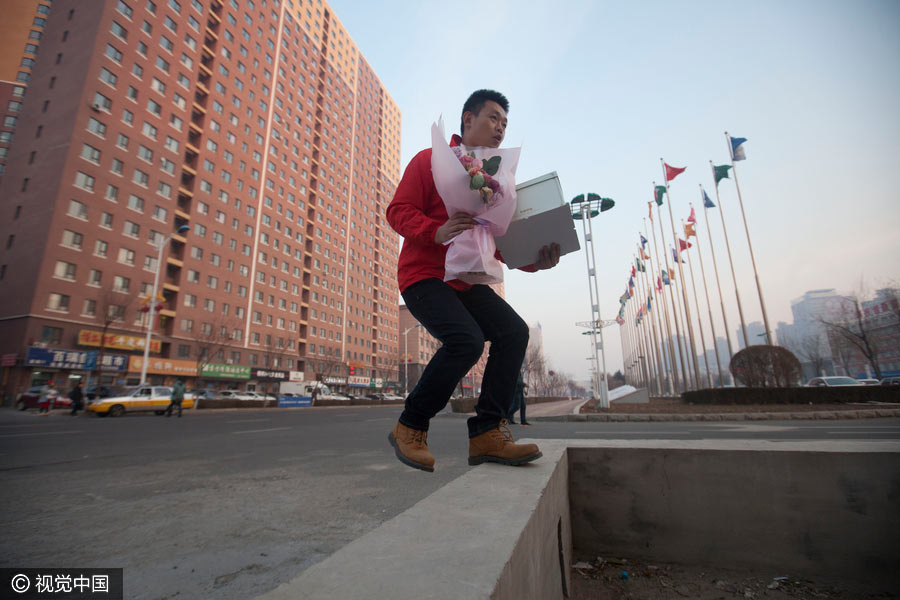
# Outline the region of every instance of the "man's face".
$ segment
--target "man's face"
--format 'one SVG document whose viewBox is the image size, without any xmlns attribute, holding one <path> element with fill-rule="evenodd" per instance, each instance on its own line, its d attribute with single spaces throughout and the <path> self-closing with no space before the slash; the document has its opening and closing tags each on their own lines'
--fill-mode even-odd
<svg viewBox="0 0 900 600">
<path fill-rule="evenodd" d="M 506 113 L 500 105 L 493 101 L 486 101 L 477 115 L 471 112 L 464 113 L 463 118 L 465 129 L 462 138 L 463 144 L 472 147 L 483 146 L 497 148 L 503 141 L 507 124 L 507 118 Z"/>
</svg>

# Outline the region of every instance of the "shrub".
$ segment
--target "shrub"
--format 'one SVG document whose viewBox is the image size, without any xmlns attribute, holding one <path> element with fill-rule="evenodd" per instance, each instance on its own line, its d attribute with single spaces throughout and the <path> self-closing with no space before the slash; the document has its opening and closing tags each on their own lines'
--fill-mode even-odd
<svg viewBox="0 0 900 600">
<path fill-rule="evenodd" d="M 772 387 L 790 387 L 800 380 L 802 373 L 800 362 L 791 351 L 779 346 L 767 345 L 755 345 L 744 349 L 735 354 L 730 362 L 729 369 L 736 381 L 747 387 L 767 388 Z"/>
</svg>

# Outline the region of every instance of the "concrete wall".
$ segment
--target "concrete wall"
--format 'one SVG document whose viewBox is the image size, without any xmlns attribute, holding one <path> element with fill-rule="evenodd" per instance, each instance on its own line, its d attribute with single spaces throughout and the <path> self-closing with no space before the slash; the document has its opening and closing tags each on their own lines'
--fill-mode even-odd
<svg viewBox="0 0 900 600">
<path fill-rule="evenodd" d="M 892 452 L 837 451 L 847 444 L 832 444 L 832 451 L 788 451 L 773 443 L 756 442 L 732 449 L 606 447 L 569 449 L 571 514 L 575 549 L 586 554 L 635 556 L 667 561 L 727 567 L 749 566 L 767 569 L 776 574 L 828 575 L 886 585 L 897 591 L 900 584 L 897 568 L 900 551 L 900 462 L 895 443 Z"/>
</svg>

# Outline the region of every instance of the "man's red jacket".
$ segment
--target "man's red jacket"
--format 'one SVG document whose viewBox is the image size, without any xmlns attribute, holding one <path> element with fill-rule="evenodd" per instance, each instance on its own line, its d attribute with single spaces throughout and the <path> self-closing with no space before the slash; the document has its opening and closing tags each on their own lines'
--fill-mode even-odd
<svg viewBox="0 0 900 600">
<path fill-rule="evenodd" d="M 449 247 L 435 242 L 435 231 L 449 219 L 444 203 L 436 189 L 431 171 L 431 160 L 432 150 L 428 148 L 419 152 L 410 162 L 386 211 L 386 216 L 390 226 L 404 238 L 398 262 L 398 283 L 401 292 L 416 282 L 429 278 L 445 279 L 445 257 Z M 456 279 L 446 282 L 459 291 L 467 291 L 472 285 Z M 460 144 L 462 138 L 454 134 L 449 145 L 456 146 Z M 534 271 L 533 266 L 521 267 L 526 271 Z"/>
</svg>

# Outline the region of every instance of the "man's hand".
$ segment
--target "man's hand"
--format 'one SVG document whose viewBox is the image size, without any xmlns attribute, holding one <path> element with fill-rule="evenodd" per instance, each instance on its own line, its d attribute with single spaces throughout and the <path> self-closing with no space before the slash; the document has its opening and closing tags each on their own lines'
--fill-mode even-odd
<svg viewBox="0 0 900 600">
<path fill-rule="evenodd" d="M 560 255 L 560 246 L 556 243 L 550 244 L 552 245 L 542 247 L 539 252 L 539 259 L 534 263 L 534 267 L 539 270 L 546 270 L 554 267 L 559 263 Z"/>
<path fill-rule="evenodd" d="M 459 212 L 450 217 L 446 223 L 437 229 L 434 240 L 439 245 L 451 240 L 464 231 L 471 229 L 477 224 L 473 217 L 467 213 Z M 557 261 L 558 259 L 558 251 L 557 253 Z"/>
</svg>

